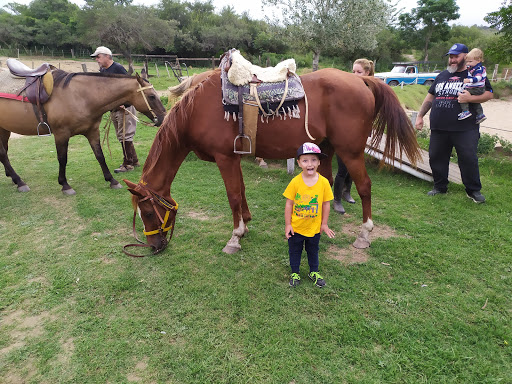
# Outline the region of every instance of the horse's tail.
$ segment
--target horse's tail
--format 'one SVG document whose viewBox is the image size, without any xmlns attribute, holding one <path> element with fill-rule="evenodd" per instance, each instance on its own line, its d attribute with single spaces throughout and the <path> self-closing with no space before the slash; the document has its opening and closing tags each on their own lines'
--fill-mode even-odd
<svg viewBox="0 0 512 384">
<path fill-rule="evenodd" d="M 371 146 L 377 149 L 384 134 L 386 132 L 385 146 L 383 156 L 383 162 L 387 159 L 392 161 L 397 154 L 397 143 L 399 148 L 399 155 L 401 160 L 403 151 L 414 166 L 421 157 L 417 141 L 415 130 L 409 118 L 402 107 L 394 91 L 386 84 L 382 80 L 367 76 L 364 80 L 373 93 L 375 98 L 375 113 Z"/>
</svg>

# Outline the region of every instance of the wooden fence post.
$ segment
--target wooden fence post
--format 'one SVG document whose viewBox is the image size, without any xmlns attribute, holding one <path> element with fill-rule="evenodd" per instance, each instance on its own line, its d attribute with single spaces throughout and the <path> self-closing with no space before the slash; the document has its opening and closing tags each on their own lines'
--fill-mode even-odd
<svg viewBox="0 0 512 384">
<path fill-rule="evenodd" d="M 499 65 L 497 64 L 496 64 L 494 69 L 492 77 L 492 81 L 497 81 L 497 77 L 498 69 Z"/>
</svg>

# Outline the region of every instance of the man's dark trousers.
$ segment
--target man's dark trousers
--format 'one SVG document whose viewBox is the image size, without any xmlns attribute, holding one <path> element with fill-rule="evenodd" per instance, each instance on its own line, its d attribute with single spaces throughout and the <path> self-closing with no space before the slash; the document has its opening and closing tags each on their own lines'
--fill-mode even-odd
<svg viewBox="0 0 512 384">
<path fill-rule="evenodd" d="M 434 188 L 442 192 L 446 192 L 448 184 L 448 176 L 449 164 L 452 148 L 455 147 L 457 154 L 462 181 L 466 188 L 466 192 L 469 193 L 481 190 L 481 186 L 478 161 L 477 152 L 477 148 L 480 134 L 478 129 L 466 131 L 448 131 L 432 130 L 431 133 L 429 149 L 429 160 L 433 175 L 434 181 Z"/>
</svg>

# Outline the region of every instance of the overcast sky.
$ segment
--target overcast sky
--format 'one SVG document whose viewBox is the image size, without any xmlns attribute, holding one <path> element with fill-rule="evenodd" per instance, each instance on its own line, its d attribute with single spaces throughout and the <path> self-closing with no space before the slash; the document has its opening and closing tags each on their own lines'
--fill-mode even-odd
<svg viewBox="0 0 512 384">
<path fill-rule="evenodd" d="M 499 10 L 503 0 L 457 0 L 459 10 L 460 18 L 452 23 L 470 26 L 475 24 L 478 25 L 487 25 L 483 19 L 488 13 Z M 263 19 L 265 15 L 272 16 L 262 10 L 261 0 L 212 0 L 218 12 L 224 7 L 230 5 L 234 7 L 236 13 L 240 14 L 245 11 L 249 12 L 252 19 Z M 398 8 L 403 7 L 406 12 L 417 6 L 417 0 L 398 0 Z M 160 0 L 134 0 L 134 4 L 145 5 L 150 5 L 157 4 Z M 12 0 L 0 0 L 0 7 L 14 1 Z M 18 3 L 27 4 L 32 0 L 13 0 Z M 84 4 L 84 0 L 71 0 L 80 6 Z M 188 0 L 192 2 L 195 0 Z"/>
</svg>

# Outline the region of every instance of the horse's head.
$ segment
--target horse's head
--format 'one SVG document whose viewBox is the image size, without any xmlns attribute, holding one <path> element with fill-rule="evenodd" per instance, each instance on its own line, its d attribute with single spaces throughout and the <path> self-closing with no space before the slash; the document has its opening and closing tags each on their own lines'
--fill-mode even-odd
<svg viewBox="0 0 512 384">
<path fill-rule="evenodd" d="M 147 79 L 136 74 L 136 78 L 139 85 L 139 89 L 137 89 L 137 96 L 134 97 L 132 103 L 137 110 L 145 115 L 153 121 L 156 126 L 160 126 L 165 118 L 166 110 L 152 84 Z"/>
<path fill-rule="evenodd" d="M 137 211 L 144 225 L 144 229 L 143 233 L 146 235 L 147 243 L 141 246 L 150 246 L 153 250 L 153 254 L 158 253 L 165 249 L 173 234 L 178 205 L 172 198 L 168 199 L 158 195 L 142 184 L 135 184 L 125 179 L 124 180 L 132 194 L 132 201 L 134 208 L 133 230 L 135 238 L 140 242 L 135 233 L 135 219 Z M 168 232 L 170 236 L 168 241 L 167 238 Z"/>
</svg>

